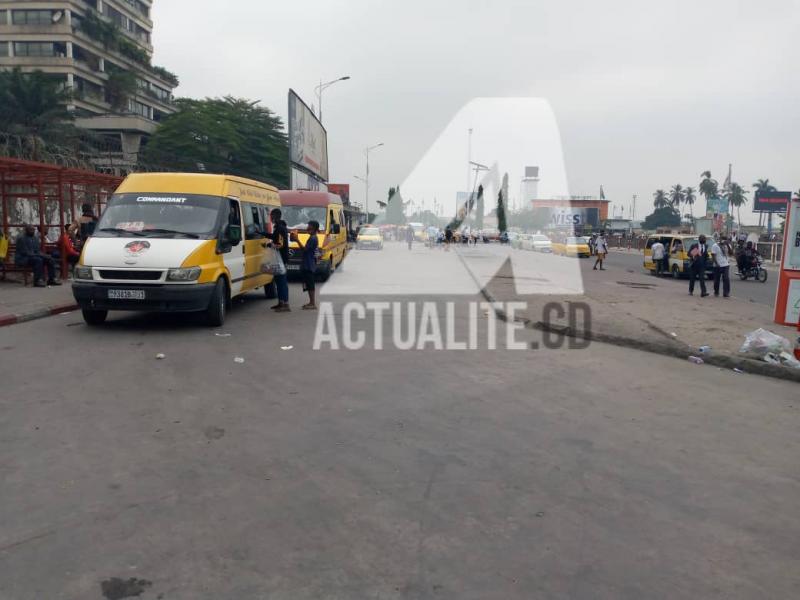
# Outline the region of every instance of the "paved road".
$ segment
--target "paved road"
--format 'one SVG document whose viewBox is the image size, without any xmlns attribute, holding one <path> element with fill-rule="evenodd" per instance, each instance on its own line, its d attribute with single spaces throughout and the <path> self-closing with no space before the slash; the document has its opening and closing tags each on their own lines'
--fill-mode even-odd
<svg viewBox="0 0 800 600">
<path fill-rule="evenodd" d="M 258 293 L 235 305 L 224 330 L 209 330 L 189 318 L 114 316 L 104 328 L 88 329 L 76 313 L 0 329 L 0 495 L 0 599 L 103 599 L 117 579 L 143 586 L 142 600 L 262 599 L 592 599 L 796 598 L 800 596 L 799 413 L 796 385 L 596 344 L 585 350 L 489 351 L 312 350 L 317 314 L 299 311 L 276 316 Z"/>
<path fill-rule="evenodd" d="M 774 306 L 778 275 L 776 270 L 772 269 L 768 274 L 768 281 L 763 284 L 754 280 L 741 281 L 732 271 L 731 275 L 732 295 L 772 307 Z M 612 251 L 609 256 L 609 267 L 615 265 L 638 272 L 644 272 L 642 264 L 643 259 L 641 254 L 636 253 L 618 252 Z M 688 281 L 684 279 L 675 280 L 676 289 L 681 288 L 688 291 Z"/>
</svg>

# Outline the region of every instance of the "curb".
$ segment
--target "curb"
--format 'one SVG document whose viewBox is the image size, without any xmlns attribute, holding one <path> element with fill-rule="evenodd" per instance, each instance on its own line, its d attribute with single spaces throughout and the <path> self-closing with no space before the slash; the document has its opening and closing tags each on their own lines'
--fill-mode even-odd
<svg viewBox="0 0 800 600">
<path fill-rule="evenodd" d="M 41 308 L 18 314 L 0 315 L 0 327 L 3 327 L 22 323 L 73 311 L 78 309 L 78 305 L 74 303 L 70 303 Z"/>
<path fill-rule="evenodd" d="M 697 354 L 695 350 L 677 342 L 661 342 L 644 340 L 589 330 L 578 330 L 568 326 L 521 318 L 514 320 L 523 323 L 526 328 L 589 341 L 593 341 L 671 357 L 686 360 L 692 355 Z M 711 354 L 702 356 L 704 364 L 732 370 L 739 369 L 746 374 L 755 374 L 800 383 L 800 369 L 778 366 L 744 357 L 722 354 Z M 488 302 L 500 303 L 489 291 L 484 288 L 480 292 Z M 508 317 L 504 310 L 495 308 L 494 312 L 501 321 L 508 322 Z"/>
</svg>

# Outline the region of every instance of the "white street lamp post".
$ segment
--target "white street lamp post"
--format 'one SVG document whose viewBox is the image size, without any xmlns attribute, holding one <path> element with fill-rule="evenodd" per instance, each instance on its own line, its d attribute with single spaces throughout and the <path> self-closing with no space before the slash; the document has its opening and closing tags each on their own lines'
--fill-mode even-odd
<svg viewBox="0 0 800 600">
<path fill-rule="evenodd" d="M 318 102 L 318 116 L 321 123 L 322 121 L 322 95 L 323 91 L 332 85 L 338 82 L 343 81 L 349 80 L 351 76 L 345 76 L 330 81 L 325 83 L 320 80 L 320 84 L 315 88 L 315 92 Z"/>
</svg>

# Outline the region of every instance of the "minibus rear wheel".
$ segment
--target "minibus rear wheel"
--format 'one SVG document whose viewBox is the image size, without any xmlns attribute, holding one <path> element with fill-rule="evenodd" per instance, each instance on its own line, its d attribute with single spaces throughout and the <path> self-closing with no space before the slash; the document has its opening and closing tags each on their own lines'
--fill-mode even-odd
<svg viewBox="0 0 800 600">
<path fill-rule="evenodd" d="M 209 305 L 206 311 L 206 319 L 209 325 L 216 327 L 220 327 L 224 324 L 228 302 L 227 293 L 227 286 L 224 278 L 218 279 L 210 300 Z"/>
<path fill-rule="evenodd" d="M 106 320 L 108 314 L 107 310 L 82 309 L 82 314 L 84 319 L 87 324 L 93 326 L 102 325 Z"/>
</svg>

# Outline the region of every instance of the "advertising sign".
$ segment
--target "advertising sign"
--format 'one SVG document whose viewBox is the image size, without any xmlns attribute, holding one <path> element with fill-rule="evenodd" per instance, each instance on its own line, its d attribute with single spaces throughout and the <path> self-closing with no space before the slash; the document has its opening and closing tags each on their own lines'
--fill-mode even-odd
<svg viewBox="0 0 800 600">
<path fill-rule="evenodd" d="M 329 193 L 335 194 L 339 196 L 344 204 L 349 204 L 350 192 L 350 184 L 341 184 L 329 183 L 327 186 Z"/>
<path fill-rule="evenodd" d="M 326 184 L 313 176 L 292 166 L 291 169 L 291 189 L 296 190 L 324 191 L 328 190 Z"/>
<path fill-rule="evenodd" d="M 753 212 L 777 212 L 782 213 L 786 212 L 788 204 L 791 199 L 791 192 L 780 192 L 776 191 L 768 192 L 759 190 L 755 192 L 753 207 Z"/>
<path fill-rule="evenodd" d="M 295 166 L 314 175 L 322 181 L 327 182 L 329 174 L 328 169 L 327 135 L 326 131 L 320 122 L 310 109 L 293 90 L 289 90 L 288 105 L 290 161 Z"/>
<path fill-rule="evenodd" d="M 729 211 L 729 203 L 727 199 L 719 197 L 714 197 L 707 200 L 707 206 L 706 217 L 712 219 L 712 227 L 715 232 L 720 232 L 725 228 L 725 224 Z"/>
<path fill-rule="evenodd" d="M 600 227 L 600 208 L 571 208 L 547 208 L 543 209 L 550 212 L 550 227 L 584 227 L 590 224 L 593 229 Z"/>
<path fill-rule="evenodd" d="M 786 324 L 800 323 L 800 279 L 794 279 L 789 282 L 788 295 L 784 320 Z"/>
</svg>

